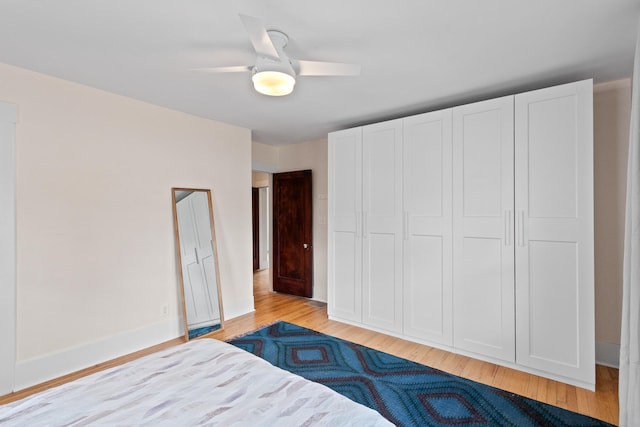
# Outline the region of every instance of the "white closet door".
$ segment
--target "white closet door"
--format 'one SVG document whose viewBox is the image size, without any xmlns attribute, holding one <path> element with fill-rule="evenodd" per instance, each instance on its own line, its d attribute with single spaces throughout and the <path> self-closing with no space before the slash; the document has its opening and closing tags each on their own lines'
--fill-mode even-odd
<svg viewBox="0 0 640 427">
<path fill-rule="evenodd" d="M 590 80 L 516 95 L 516 194 L 517 242 L 516 253 L 517 337 L 517 363 L 582 381 L 592 388 L 595 384 L 594 337 L 593 144 L 592 82 Z"/>
<path fill-rule="evenodd" d="M 404 312 L 403 331 L 406 335 L 445 345 L 452 345 L 452 156 L 452 110 L 448 109 L 406 118 L 403 122 L 403 189 L 403 257 L 404 261 L 403 272 Z"/>
<path fill-rule="evenodd" d="M 400 333 L 402 329 L 402 149 L 402 119 L 363 127 L 363 289 L 363 322 L 368 325 Z"/>
<path fill-rule="evenodd" d="M 515 361 L 514 310 L 514 255 L 512 221 L 514 201 L 513 172 L 513 96 L 500 98 L 459 107 L 453 109 L 453 188 L 454 312 L 454 344 L 457 348 L 511 362 Z"/>
<path fill-rule="evenodd" d="M 359 322 L 362 322 L 362 128 L 356 128 L 329 134 L 329 188 L 328 207 L 329 211 L 328 226 L 329 233 L 328 238 L 329 255 L 328 260 L 328 313 L 330 317 Z"/>
</svg>

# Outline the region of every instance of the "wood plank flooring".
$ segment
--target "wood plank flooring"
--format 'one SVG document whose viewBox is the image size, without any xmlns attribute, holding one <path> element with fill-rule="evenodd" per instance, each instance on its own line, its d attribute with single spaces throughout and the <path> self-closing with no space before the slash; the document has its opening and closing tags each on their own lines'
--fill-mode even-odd
<svg viewBox="0 0 640 427">
<path fill-rule="evenodd" d="M 270 292 L 268 288 L 268 269 L 254 274 L 255 312 L 227 321 L 223 330 L 214 332 L 205 336 L 225 340 L 247 333 L 278 320 L 282 320 L 377 349 L 460 376 L 603 420 L 618 425 L 618 369 L 597 365 L 596 372 L 597 390 L 593 392 L 551 380 L 422 345 L 333 321 L 328 320 L 326 306 L 306 299 Z M 159 350 L 180 343 L 180 338 L 54 380 L 14 393 L 0 397 L 0 404 L 16 400 L 43 390 L 110 367 L 118 365 Z"/>
</svg>

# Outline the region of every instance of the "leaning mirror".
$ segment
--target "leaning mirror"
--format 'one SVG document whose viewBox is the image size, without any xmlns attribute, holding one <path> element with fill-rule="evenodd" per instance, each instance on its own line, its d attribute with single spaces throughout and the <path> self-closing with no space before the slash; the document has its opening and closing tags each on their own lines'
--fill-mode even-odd
<svg viewBox="0 0 640 427">
<path fill-rule="evenodd" d="M 202 189 L 172 188 L 172 195 L 177 258 L 183 302 L 183 308 L 185 331 L 185 338 L 190 339 L 223 328 L 223 318 L 213 211 L 212 206 L 211 191 Z"/>
</svg>

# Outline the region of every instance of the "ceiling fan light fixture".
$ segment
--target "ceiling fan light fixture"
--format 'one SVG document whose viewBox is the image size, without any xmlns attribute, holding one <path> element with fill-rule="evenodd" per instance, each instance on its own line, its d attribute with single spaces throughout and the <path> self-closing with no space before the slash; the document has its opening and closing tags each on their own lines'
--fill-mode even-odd
<svg viewBox="0 0 640 427">
<path fill-rule="evenodd" d="M 284 96 L 289 94 L 293 91 L 295 83 L 295 78 L 289 74 L 279 71 L 259 71 L 252 75 L 252 80 L 256 91 L 265 95 L 272 96 Z"/>
</svg>

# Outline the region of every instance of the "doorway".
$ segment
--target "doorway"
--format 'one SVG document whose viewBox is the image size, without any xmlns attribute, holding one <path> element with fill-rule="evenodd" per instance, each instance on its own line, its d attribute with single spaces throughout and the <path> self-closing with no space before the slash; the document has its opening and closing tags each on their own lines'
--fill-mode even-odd
<svg viewBox="0 0 640 427">
<path fill-rule="evenodd" d="M 273 174 L 273 253 L 272 282 L 274 291 L 309 298 L 313 297 L 313 241 L 312 202 L 312 170 L 307 170 Z"/>
<path fill-rule="evenodd" d="M 311 170 L 284 173 L 252 172 L 253 272 L 262 272 L 268 268 L 269 289 L 278 292 L 311 298 L 313 294 L 313 250 L 312 193 Z"/>
<path fill-rule="evenodd" d="M 252 209 L 253 255 L 253 271 L 263 270 L 269 268 L 270 261 L 269 217 L 269 198 L 270 196 L 269 187 L 259 187 L 261 188 L 252 187 Z"/>
</svg>

